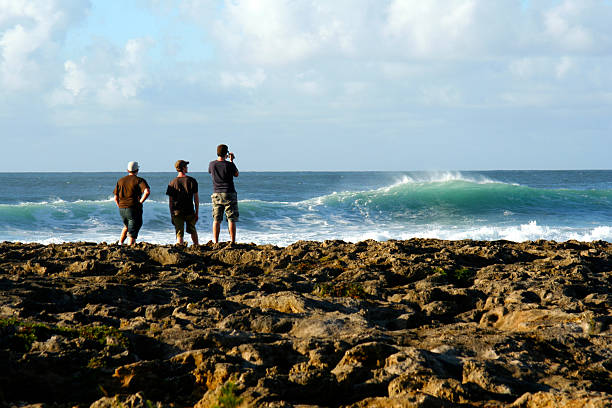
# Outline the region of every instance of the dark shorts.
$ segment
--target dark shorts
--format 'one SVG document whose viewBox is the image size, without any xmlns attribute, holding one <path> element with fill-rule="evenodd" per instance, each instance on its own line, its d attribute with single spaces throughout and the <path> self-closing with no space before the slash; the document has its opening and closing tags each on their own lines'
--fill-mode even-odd
<svg viewBox="0 0 612 408">
<path fill-rule="evenodd" d="M 238 204 L 237 197 L 237 193 L 214 193 L 211 195 L 212 203 L 212 210 L 213 220 L 219 222 L 223 221 L 223 214 L 225 213 L 227 220 L 234 222 L 238 221 L 239 217 Z"/>
<path fill-rule="evenodd" d="M 133 238 L 136 239 L 141 228 L 143 223 L 142 214 L 143 216 L 142 207 L 130 207 L 128 208 L 119 208 L 119 212 L 123 222 L 124 226 L 126 226 L 128 230 L 128 235 Z"/>
<path fill-rule="evenodd" d="M 184 237 L 185 231 L 190 234 L 196 233 L 197 231 L 195 226 L 196 224 L 195 214 L 188 215 L 176 214 L 172 216 L 172 222 L 175 228 L 177 238 L 181 238 Z"/>
</svg>

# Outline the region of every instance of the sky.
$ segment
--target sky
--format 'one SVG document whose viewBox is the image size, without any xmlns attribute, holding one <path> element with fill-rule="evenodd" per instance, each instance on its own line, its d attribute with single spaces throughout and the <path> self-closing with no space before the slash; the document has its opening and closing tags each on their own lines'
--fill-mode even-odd
<svg viewBox="0 0 612 408">
<path fill-rule="evenodd" d="M 228 144 L 241 171 L 371 171 L 537 169 L 612 169 L 612 0 L 116 0 L 0 0 L 0 171 L 124 171 L 127 161 L 138 160 L 142 171 L 172 171 L 176 159 L 191 161 L 191 171 L 206 171 L 219 143 Z"/>
</svg>

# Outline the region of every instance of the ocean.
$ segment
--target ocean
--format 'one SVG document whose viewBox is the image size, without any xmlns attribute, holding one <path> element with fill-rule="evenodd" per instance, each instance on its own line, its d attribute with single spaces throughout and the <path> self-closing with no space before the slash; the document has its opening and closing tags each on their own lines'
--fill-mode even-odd
<svg viewBox="0 0 612 408">
<path fill-rule="evenodd" d="M 472 171 L 450 172 L 242 172 L 236 182 L 239 200 L 240 217 L 237 241 L 284 246 L 299 240 L 340 240 L 356 242 L 368 239 L 380 240 L 424 238 L 526 241 L 542 239 L 564 241 L 572 239 L 584 241 L 603 240 L 612 242 L 612 171 Z M 111 193 L 116 182 L 124 173 L 0 173 L 0 241 L 55 243 L 68 241 L 117 242 L 122 225 Z M 138 241 L 167 244 L 175 242 L 165 190 L 175 173 L 143 173 L 139 175 L 149 182 L 152 192 L 144 207 L 144 223 Z M 201 205 L 198 229 L 202 244 L 211 239 L 210 177 L 208 173 L 189 173 L 199 181 Z M 229 240 L 224 222 L 220 240 Z"/>
</svg>

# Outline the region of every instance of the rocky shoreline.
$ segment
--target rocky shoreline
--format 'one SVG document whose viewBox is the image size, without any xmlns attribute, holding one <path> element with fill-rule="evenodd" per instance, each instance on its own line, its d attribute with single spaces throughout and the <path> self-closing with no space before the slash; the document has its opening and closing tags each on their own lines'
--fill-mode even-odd
<svg viewBox="0 0 612 408">
<path fill-rule="evenodd" d="M 404 241 L 346 243 L 341 241 L 299 242 L 283 248 L 250 244 L 210 244 L 187 248 L 141 243 L 132 248 L 90 243 L 69 243 L 53 245 L 0 243 L 0 405 L 5 407 L 34 405 L 50 407 L 252 406 L 263 407 L 321 406 L 384 407 L 612 407 L 612 244 L 605 242 L 491 242 L 412 239 Z"/>
</svg>

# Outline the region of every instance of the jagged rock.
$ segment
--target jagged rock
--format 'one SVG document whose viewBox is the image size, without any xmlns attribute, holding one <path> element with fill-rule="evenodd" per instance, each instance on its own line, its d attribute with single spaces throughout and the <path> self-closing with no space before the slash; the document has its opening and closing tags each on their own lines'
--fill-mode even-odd
<svg viewBox="0 0 612 408">
<path fill-rule="evenodd" d="M 150 257 L 153 261 L 157 262 L 162 265 L 176 265 L 180 264 L 184 261 L 185 257 L 183 254 L 176 249 L 172 247 L 163 247 L 159 246 L 152 249 L 148 252 Z"/>
<path fill-rule="evenodd" d="M 612 406 L 612 398 L 609 394 L 595 393 L 591 393 L 581 391 L 571 394 L 550 392 L 526 393 L 512 404 L 511 407 L 518 408 L 547 408 L 551 407 L 560 408 L 572 408 L 576 407 L 595 408 L 607 408 Z"/>
<path fill-rule="evenodd" d="M 131 395 L 123 396 L 117 395 L 113 397 L 104 397 L 96 401 L 90 405 L 90 408 L 163 408 L 170 407 L 170 405 L 159 402 L 154 402 L 146 399 L 142 393 L 137 393 Z"/>
<path fill-rule="evenodd" d="M 360 383 L 371 377 L 373 370 L 383 367 L 387 357 L 397 351 L 396 348 L 387 344 L 378 342 L 369 342 L 360 344 L 346 351 L 341 360 L 331 372 L 336 378 L 339 383 Z"/>
<path fill-rule="evenodd" d="M 119 407 L 211 406 L 217 403 L 223 386 L 232 383 L 244 406 L 265 407 L 329 406 L 346 407 L 452 407 L 456 406 L 505 407 L 606 407 L 611 405 L 612 373 L 612 244 L 601 242 L 491 242 L 414 239 L 409 241 L 319 242 L 299 241 L 285 248 L 247 244 L 210 244 L 194 247 L 162 246 L 140 243 L 133 247 L 89 243 L 41 244 L 0 243 L 0 406 Z"/>
</svg>

